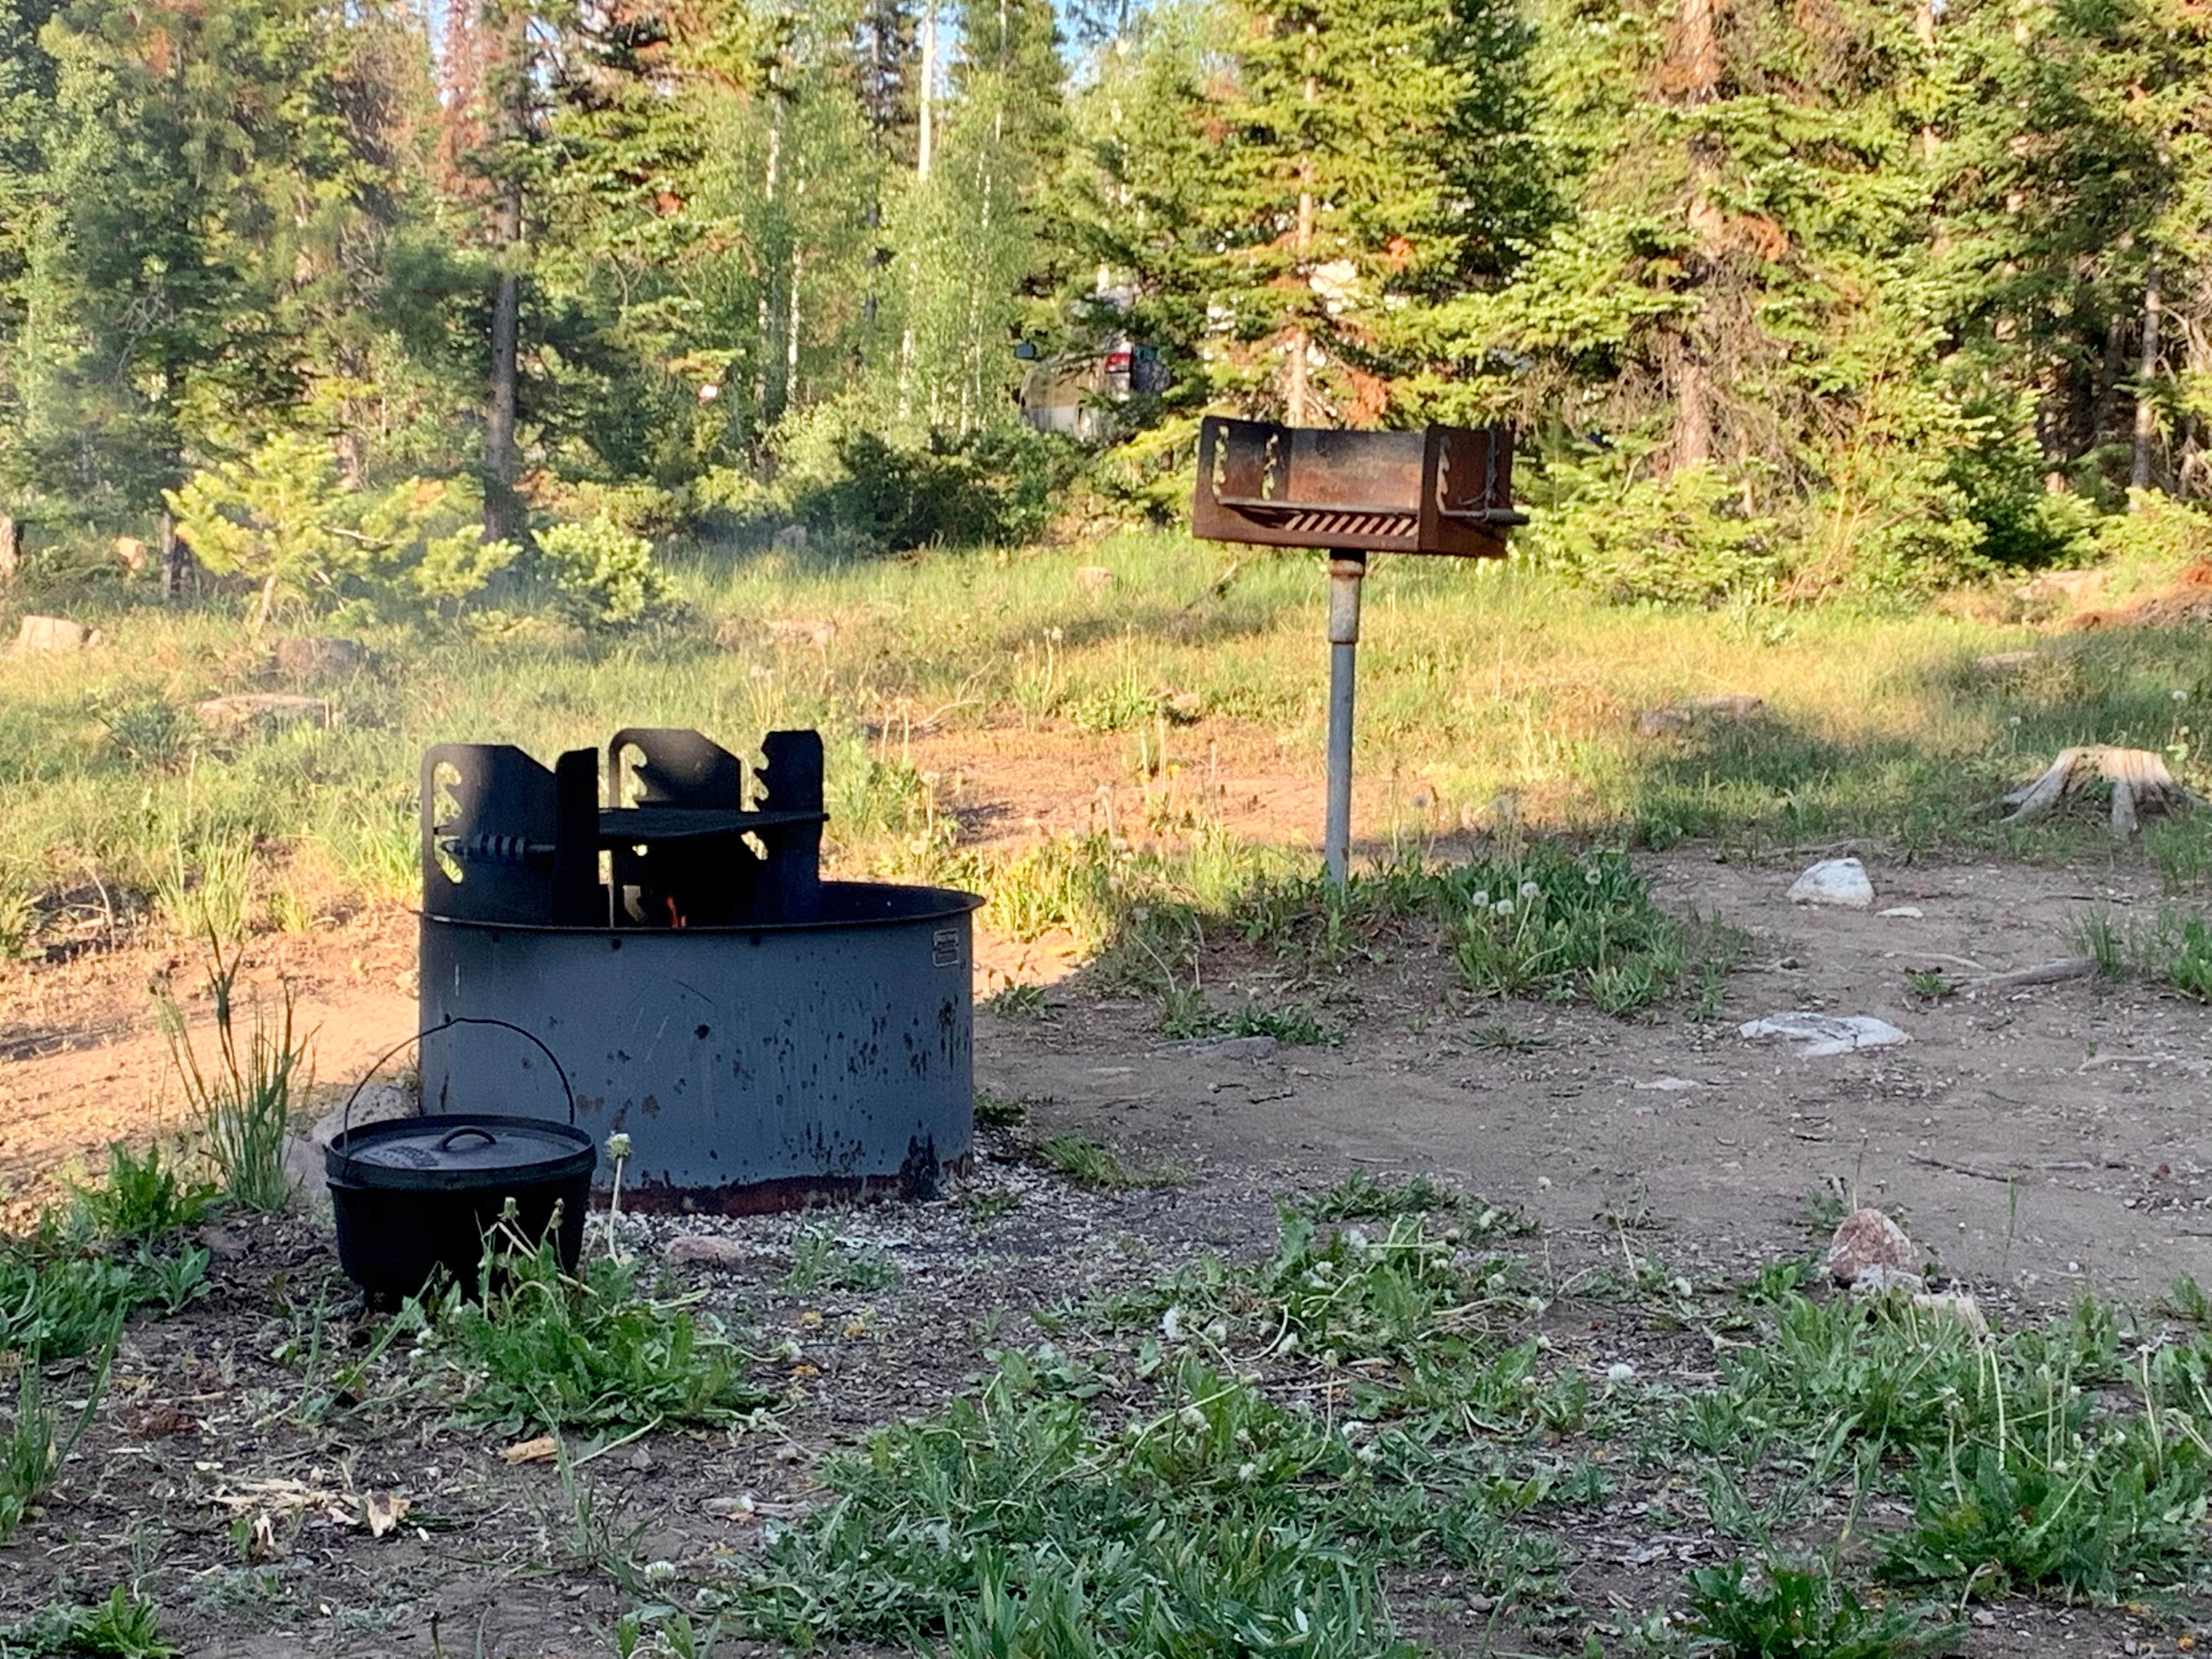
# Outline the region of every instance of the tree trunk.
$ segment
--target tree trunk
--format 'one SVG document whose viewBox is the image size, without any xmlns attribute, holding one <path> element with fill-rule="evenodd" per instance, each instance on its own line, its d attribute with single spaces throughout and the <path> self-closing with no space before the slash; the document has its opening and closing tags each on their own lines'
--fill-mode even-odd
<svg viewBox="0 0 2212 1659">
<path fill-rule="evenodd" d="M 2150 394 L 2159 361 L 2163 304 L 2159 265 L 2154 257 L 2149 264 L 2145 280 L 2141 350 L 2136 397 L 2133 449 L 2130 482 L 2132 491 L 2148 490 L 2151 483 L 2152 449 L 2156 434 L 2156 408 Z"/>
<path fill-rule="evenodd" d="M 189 545 L 179 533 L 173 517 L 165 511 L 157 521 L 161 592 L 165 600 L 173 603 L 183 600 L 195 565 Z"/>
<path fill-rule="evenodd" d="M 1303 321 L 1294 324 L 1288 335 L 1285 384 L 1286 422 L 1294 427 L 1315 424 L 1310 374 L 1310 340 Z M 1313 161 L 1309 148 L 1302 153 L 1299 164 L 1301 189 L 1298 199 L 1295 246 L 1297 258 L 1296 274 L 1300 292 L 1297 302 L 1302 308 L 1310 292 L 1311 253 L 1315 227 L 1315 200 L 1312 187 Z M 1304 100 L 1309 106 L 1317 100 L 1317 78 L 1310 71 L 1304 81 Z M 1304 52 L 1310 64 L 1315 49 L 1310 24 Z"/>
<path fill-rule="evenodd" d="M 521 516 L 515 490 L 519 475 L 518 425 L 520 276 L 517 268 L 524 233 L 524 202 L 514 155 L 503 156 L 493 228 L 500 269 L 491 319 L 489 381 L 485 439 L 484 529 L 489 538 L 514 541 L 521 532 Z M 497 100 L 499 136 L 511 145 L 527 136 L 530 88 L 527 13 L 519 10 L 511 21 Z"/>
<path fill-rule="evenodd" d="M 1668 459 L 1671 470 L 1708 463 L 1715 450 L 1717 415 L 1704 302 L 1681 322 L 1673 380 L 1676 411 L 1674 436 Z M 1717 15 L 1720 0 L 1683 0 L 1670 41 L 1667 76 L 1680 105 L 1692 109 L 1711 102 L 1717 95 L 1723 70 Z M 1691 286 L 1700 287 L 1711 280 L 1718 260 L 1726 224 L 1713 190 L 1719 161 L 1711 138 L 1695 132 L 1688 139 L 1689 198 L 1686 205 Z"/>
<path fill-rule="evenodd" d="M 15 520 L 9 514 L 0 513 L 0 587 L 5 587 L 19 573 L 21 567 L 21 540 L 20 528 Z"/>
</svg>

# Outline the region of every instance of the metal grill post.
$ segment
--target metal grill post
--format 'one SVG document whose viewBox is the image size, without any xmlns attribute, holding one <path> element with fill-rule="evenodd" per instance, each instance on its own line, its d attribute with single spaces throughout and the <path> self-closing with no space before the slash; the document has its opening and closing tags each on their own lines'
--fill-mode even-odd
<svg viewBox="0 0 2212 1659">
<path fill-rule="evenodd" d="M 1328 620 L 1331 659 L 1327 753 L 1327 800 L 1325 826 L 1325 855 L 1329 880 L 1340 886 L 1347 880 L 1350 841 L 1354 697 L 1362 583 L 1366 568 L 1364 554 L 1347 554 L 1330 559 L 1328 567 L 1330 584 Z"/>
<path fill-rule="evenodd" d="M 1328 878 L 1340 886 L 1348 876 L 1354 686 L 1361 584 L 1369 552 L 1381 551 L 1471 557 L 1502 557 L 1506 531 L 1528 520 L 1510 506 L 1511 431 L 1503 426 L 1480 429 L 1439 426 L 1413 430 L 1341 430 L 1301 428 L 1209 415 L 1201 422 L 1192 514 L 1194 535 L 1245 545 L 1312 549 L 1329 553 L 1331 665 L 1324 847 Z"/>
</svg>

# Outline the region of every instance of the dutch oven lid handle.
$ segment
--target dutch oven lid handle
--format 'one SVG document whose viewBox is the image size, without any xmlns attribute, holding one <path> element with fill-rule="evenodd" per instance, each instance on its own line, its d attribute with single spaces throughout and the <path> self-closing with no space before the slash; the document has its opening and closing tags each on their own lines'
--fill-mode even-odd
<svg viewBox="0 0 2212 1659">
<path fill-rule="evenodd" d="M 524 1036 L 544 1055 L 555 1070 L 567 1101 L 569 1123 L 573 1128 L 575 1121 L 575 1101 L 573 1088 L 559 1060 L 541 1039 L 520 1025 L 505 1020 L 484 1017 L 448 1016 L 437 1024 L 426 1028 L 392 1047 L 379 1056 L 351 1091 L 343 1108 L 339 1140 L 346 1146 L 341 1159 L 349 1167 L 354 1156 L 348 1134 L 351 1110 L 359 1096 L 385 1063 L 402 1051 L 428 1037 L 458 1025 L 480 1025 L 498 1027 Z M 484 1133 L 467 1125 L 451 1132 L 439 1145 L 446 1146 L 456 1134 L 466 1132 Z"/>
<path fill-rule="evenodd" d="M 496 1137 L 489 1131 L 473 1124 L 459 1126 L 449 1131 L 437 1142 L 439 1150 L 452 1150 L 455 1141 L 464 1136 L 475 1136 L 487 1145 L 496 1144 Z"/>
</svg>

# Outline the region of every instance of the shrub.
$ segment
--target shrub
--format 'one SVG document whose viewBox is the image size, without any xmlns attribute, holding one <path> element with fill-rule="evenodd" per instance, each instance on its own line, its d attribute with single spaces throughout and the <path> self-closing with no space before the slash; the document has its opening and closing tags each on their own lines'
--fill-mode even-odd
<svg viewBox="0 0 2212 1659">
<path fill-rule="evenodd" d="M 1527 541 L 1535 556 L 1613 600 L 1711 605 L 1730 596 L 1755 591 L 1774 580 L 1780 568 L 1774 520 L 1741 514 L 1735 484 L 1710 465 L 1680 468 L 1664 478 L 1638 477 L 1623 483 L 1601 478 L 1595 471 L 1562 460 L 1553 465 L 1556 505 L 1532 507 Z"/>
<path fill-rule="evenodd" d="M 602 518 L 578 523 L 556 524 L 538 533 L 539 565 L 550 581 L 562 611 L 575 624 L 593 632 L 635 626 L 666 604 L 670 594 L 665 577 L 655 563 L 651 543 Z"/>
<path fill-rule="evenodd" d="M 258 586 L 252 626 L 264 627 L 280 599 L 293 599 L 325 611 L 351 605 L 387 614 L 427 619 L 451 617 L 514 560 L 518 550 L 507 543 L 487 539 L 464 492 L 448 483 L 416 478 L 376 491 L 351 489 L 341 480 L 334 453 L 326 442 L 295 434 L 271 438 L 247 458 L 202 471 L 165 497 L 182 534 L 203 565 L 219 575 L 239 575 Z"/>
</svg>

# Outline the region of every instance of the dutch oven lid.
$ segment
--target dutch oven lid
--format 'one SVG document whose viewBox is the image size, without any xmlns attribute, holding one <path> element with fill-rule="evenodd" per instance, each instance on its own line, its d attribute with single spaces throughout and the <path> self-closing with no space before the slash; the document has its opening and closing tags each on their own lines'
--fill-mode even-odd
<svg viewBox="0 0 2212 1659">
<path fill-rule="evenodd" d="M 404 1190 L 475 1191 L 562 1181 L 589 1174 L 596 1166 L 596 1150 L 588 1133 L 566 1124 L 537 1118 L 469 1113 L 392 1120 L 348 1129 L 332 1139 L 326 1152 L 326 1173 L 331 1180 L 358 1187 Z"/>
</svg>

